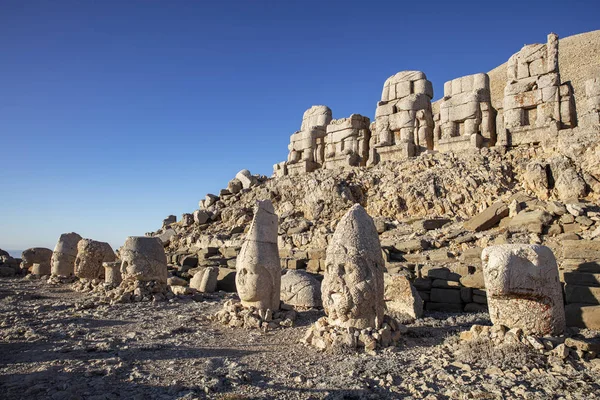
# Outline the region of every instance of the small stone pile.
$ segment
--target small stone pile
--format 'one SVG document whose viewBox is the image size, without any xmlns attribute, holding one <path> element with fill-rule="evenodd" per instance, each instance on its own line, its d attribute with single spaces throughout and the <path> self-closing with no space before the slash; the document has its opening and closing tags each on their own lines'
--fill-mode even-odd
<svg viewBox="0 0 600 400">
<path fill-rule="evenodd" d="M 120 286 L 113 290 L 108 291 L 106 294 L 107 298 L 116 303 L 124 303 L 148 301 L 162 301 L 174 297 L 173 292 L 169 293 L 169 286 L 165 283 L 154 280 L 149 281 L 133 280 L 122 281 Z"/>
<path fill-rule="evenodd" d="M 322 317 L 314 324 L 309 329 L 300 341 L 305 344 L 310 345 L 320 350 L 324 350 L 340 348 L 355 349 L 364 348 L 367 353 L 374 353 L 375 350 L 392 346 L 396 346 L 402 335 L 408 331 L 407 327 L 398 323 L 391 317 L 385 316 L 384 321 L 380 328 L 369 327 L 362 329 L 351 327 L 344 328 L 336 325 L 331 325 L 327 317 Z"/>
<path fill-rule="evenodd" d="M 271 309 L 261 310 L 255 307 L 246 307 L 240 302 L 236 302 L 232 300 L 228 300 L 222 309 L 213 316 L 212 320 L 234 328 L 259 329 L 266 331 L 284 327 L 293 327 L 298 313 L 292 309 L 292 307 L 284 305 L 279 311 L 272 311 Z"/>
<path fill-rule="evenodd" d="M 466 342 L 477 340 L 491 341 L 496 347 L 505 344 L 522 344 L 542 354 L 549 356 L 554 356 L 564 360 L 570 356 L 576 359 L 590 360 L 598 357 L 600 353 L 600 340 L 594 339 L 563 337 L 541 337 L 525 334 L 521 328 L 514 328 L 510 329 L 502 325 L 486 326 L 480 325 L 472 325 L 470 330 L 461 332 L 460 339 Z"/>
</svg>

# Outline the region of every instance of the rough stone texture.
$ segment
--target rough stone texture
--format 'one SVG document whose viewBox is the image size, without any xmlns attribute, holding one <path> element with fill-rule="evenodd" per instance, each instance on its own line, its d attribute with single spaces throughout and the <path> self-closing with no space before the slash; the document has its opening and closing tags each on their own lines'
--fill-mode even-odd
<svg viewBox="0 0 600 400">
<path fill-rule="evenodd" d="M 281 277 L 281 300 L 285 303 L 297 307 L 309 308 L 322 306 L 320 282 L 308 273 L 301 270 L 289 270 Z"/>
<path fill-rule="evenodd" d="M 596 330 L 600 330 L 600 305 L 576 304 L 568 304 L 565 306 L 566 320 L 567 326 L 584 328 Z"/>
<path fill-rule="evenodd" d="M 365 166 L 369 155 L 370 125 L 370 118 L 357 114 L 352 114 L 349 118 L 337 119 L 332 120 L 326 129 L 325 146 L 325 158 L 323 167 L 329 169 L 341 168 L 349 166 Z"/>
<path fill-rule="evenodd" d="M 51 273 L 51 268 L 50 264 L 44 263 L 43 264 L 37 263 L 33 263 L 31 267 L 31 274 L 37 276 L 41 276 L 50 275 Z"/>
<path fill-rule="evenodd" d="M 252 176 L 252 175 L 249 170 L 245 169 L 238 172 L 235 177 L 242 185 L 243 190 L 244 189 L 248 189 L 253 186 L 257 184 L 257 180 L 256 177 Z"/>
<path fill-rule="evenodd" d="M 440 103 L 439 131 L 436 123 L 436 133 L 438 133 L 436 147 L 439 151 L 459 151 L 471 147 L 493 146 L 496 141 L 496 128 L 495 111 L 491 105 L 489 78 L 484 72 L 455 79 L 444 84 L 444 97 Z"/>
<path fill-rule="evenodd" d="M 202 293 L 212 293 L 216 291 L 217 287 L 218 280 L 219 274 L 219 268 L 215 267 L 205 267 L 207 268 L 202 268 L 197 272 L 194 275 L 190 281 L 190 287 L 197 290 Z"/>
<path fill-rule="evenodd" d="M 550 33 L 547 44 L 538 44 L 526 45 L 517 53 L 511 56 L 507 64 L 507 83 L 504 91 L 503 112 L 504 127 L 499 134 L 498 143 L 505 146 L 515 146 L 520 144 L 537 143 L 547 139 L 556 137 L 558 129 L 575 126 L 574 105 L 572 87 L 567 84 L 561 85 L 558 58 L 558 35 Z"/>
<path fill-rule="evenodd" d="M 596 77 L 585 82 L 585 102 L 581 105 L 583 106 L 582 115 L 580 119 L 582 125 L 586 127 L 594 127 L 599 130 L 600 128 L 600 77 Z"/>
<path fill-rule="evenodd" d="M 106 284 L 111 286 L 116 287 L 120 285 L 122 281 L 121 268 L 121 263 L 120 259 L 115 261 L 107 262 L 103 262 L 102 265 L 104 269 L 105 283 Z"/>
<path fill-rule="evenodd" d="M 51 249 L 39 247 L 35 247 L 23 251 L 21 257 L 22 260 L 21 265 L 21 269 L 27 270 L 35 263 L 41 264 L 41 269 L 45 271 L 46 269 L 51 270 L 51 259 L 53 253 Z M 45 274 L 49 274 L 49 272 Z"/>
<path fill-rule="evenodd" d="M 278 310 L 280 302 L 281 272 L 278 248 L 278 219 L 272 204 L 269 200 L 257 201 L 254 217 L 236 262 L 236 285 L 238 294 L 244 306 L 255 307 L 260 310 Z"/>
<path fill-rule="evenodd" d="M 355 204 L 342 218 L 337 226 L 327 250 L 326 261 L 326 269 L 322 286 L 322 293 L 323 305 L 331 325 L 361 329 L 370 327 L 379 328 L 383 321 L 385 304 L 384 299 L 384 286 L 383 269 L 385 264 L 383 259 L 378 235 L 373 220 L 360 204 Z"/>
<path fill-rule="evenodd" d="M 384 274 L 384 298 L 386 310 L 386 314 L 392 317 L 402 323 L 409 323 L 422 316 L 423 312 L 423 301 L 415 288 L 405 276 L 399 275 Z"/>
<path fill-rule="evenodd" d="M 89 239 L 83 239 L 78 242 L 77 248 L 78 250 L 75 262 L 75 275 L 80 278 L 91 279 L 104 278 L 104 269 L 102 265 L 103 262 L 110 262 L 115 261 L 116 257 L 114 252 L 109 244 L 105 242 L 101 242 Z"/>
<path fill-rule="evenodd" d="M 482 252 L 483 269 L 490 317 L 495 325 L 501 325 L 511 328 L 519 328 L 529 334 L 542 336 L 547 335 L 561 335 L 565 328 L 565 314 L 556 261 L 551 250 L 545 246 L 531 245 L 515 245 L 500 245 L 488 247 Z"/>
<path fill-rule="evenodd" d="M 374 164 L 384 161 L 414 156 L 427 149 L 433 149 L 433 132 L 434 126 L 431 102 L 433 95 L 432 85 L 423 72 L 417 71 L 402 71 L 392 76 L 385 81 L 381 99 L 377 106 L 376 112 L 375 129 L 371 137 L 369 163 Z"/>
<path fill-rule="evenodd" d="M 210 213 L 205 210 L 195 210 L 193 214 L 194 222 L 200 225 L 207 223 L 210 219 Z"/>
<path fill-rule="evenodd" d="M 167 261 L 162 242 L 158 238 L 148 237 L 137 237 L 133 236 L 127 238 L 124 245 L 119 252 L 122 262 L 121 267 L 122 281 L 153 281 L 166 284 L 168 275 L 167 266 Z"/>
<path fill-rule="evenodd" d="M 502 202 L 497 202 L 492 205 L 470 219 L 463 224 L 464 228 L 471 231 L 481 231 L 489 229 L 499 223 L 501 219 L 509 215 L 509 208 Z"/>
<path fill-rule="evenodd" d="M 77 256 L 77 244 L 82 239 L 80 235 L 73 233 L 66 233 L 61 235 L 53 252 L 51 260 L 51 271 L 52 275 L 66 277 L 74 275 L 75 269 L 75 260 Z"/>
<path fill-rule="evenodd" d="M 313 106 L 304 112 L 300 130 L 291 135 L 290 139 L 288 159 L 284 164 L 277 164 L 274 168 L 275 175 L 296 175 L 312 171 L 321 167 L 324 161 L 325 145 L 326 127 L 332 120 L 332 111 L 326 106 L 318 105 L 320 106 Z"/>
</svg>

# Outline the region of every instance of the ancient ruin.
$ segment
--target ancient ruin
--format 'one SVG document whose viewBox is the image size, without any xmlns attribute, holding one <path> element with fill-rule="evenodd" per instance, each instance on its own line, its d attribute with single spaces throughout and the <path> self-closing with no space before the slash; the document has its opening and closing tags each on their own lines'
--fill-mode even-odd
<svg viewBox="0 0 600 400">
<path fill-rule="evenodd" d="M 482 256 L 485 285 L 487 292 L 490 317 L 494 325 L 502 325 L 509 329 L 520 328 L 525 334 L 542 336 L 563 334 L 565 327 L 565 316 L 556 260 L 551 250 L 545 246 L 513 244 L 493 246 L 484 249 Z"/>
<path fill-rule="evenodd" d="M 51 272 L 51 259 L 53 253 L 51 249 L 39 247 L 35 247 L 23 251 L 21 256 L 22 260 L 21 265 L 21 269 L 25 270 L 29 270 L 35 263 L 39 264 L 39 270 L 44 272 L 44 275 L 49 275 Z"/>
<path fill-rule="evenodd" d="M 483 73 L 457 78 L 444 84 L 444 96 L 440 103 L 439 126 L 436 120 L 437 141 L 436 149 L 443 152 L 452 150 L 457 151 L 470 147 L 474 148 L 489 147 L 494 145 L 496 141 L 496 126 L 495 111 L 492 107 L 491 102 L 489 76 Z"/>
<path fill-rule="evenodd" d="M 127 238 L 124 245 L 119 252 L 122 262 L 121 267 L 121 273 L 123 281 L 144 281 L 142 282 L 155 281 L 161 283 L 166 283 L 168 275 L 167 268 L 167 262 L 164 250 L 163 245 L 157 238 L 132 236 Z"/>
<path fill-rule="evenodd" d="M 73 276 L 75 272 L 75 262 L 77 255 L 77 248 L 78 242 L 82 239 L 80 235 L 73 233 L 66 233 L 61 235 L 53 252 L 51 260 L 51 271 L 52 275 L 60 277 L 66 277 Z"/>
<path fill-rule="evenodd" d="M 323 168 L 330 169 L 342 168 L 345 166 L 365 166 L 369 155 L 370 127 L 370 122 L 369 118 L 356 114 L 352 114 L 349 118 L 337 119 L 332 120 L 326 128 L 325 145 L 325 158 Z"/>
<path fill-rule="evenodd" d="M 506 146 L 515 146 L 523 144 L 538 143 L 547 140 L 555 140 L 559 129 L 575 127 L 575 121 L 572 88 L 567 84 L 561 84 L 558 59 L 558 35 L 550 33 L 547 44 L 538 44 L 526 45 L 517 53 L 510 57 L 507 67 L 507 82 L 504 90 L 503 113 L 503 125 L 500 130 L 498 140 L 499 144 Z"/>
<path fill-rule="evenodd" d="M 104 268 L 105 284 L 112 287 L 116 287 L 120 285 L 122 281 L 121 268 L 121 260 L 115 260 L 117 261 L 105 262 L 102 263 L 102 267 Z"/>
<path fill-rule="evenodd" d="M 581 125 L 585 127 L 595 127 L 597 130 L 600 129 L 600 77 L 587 80 L 585 83 L 585 103 L 582 108 Z"/>
<path fill-rule="evenodd" d="M 274 311 L 278 310 L 280 302 L 281 270 L 279 262 L 279 255 L 277 241 L 278 218 L 270 201 L 269 200 L 258 201 L 253 219 L 236 263 L 236 284 L 239 297 L 245 307 L 253 307 L 263 311 L 269 310 Z"/>
<path fill-rule="evenodd" d="M 108 243 L 87 239 L 83 239 L 79 241 L 77 248 L 78 250 L 75 262 L 75 275 L 80 278 L 89 279 L 101 279 L 105 277 L 103 263 L 115 261 L 116 257 L 114 252 Z"/>
</svg>

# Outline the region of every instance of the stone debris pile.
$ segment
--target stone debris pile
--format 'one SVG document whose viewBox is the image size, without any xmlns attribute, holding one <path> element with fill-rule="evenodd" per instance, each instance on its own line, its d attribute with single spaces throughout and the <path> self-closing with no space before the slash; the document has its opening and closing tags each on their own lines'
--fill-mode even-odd
<svg viewBox="0 0 600 400">
<path fill-rule="evenodd" d="M 286 328 L 294 326 L 294 322 L 297 317 L 297 312 L 290 307 L 285 307 L 274 311 L 270 309 L 262 310 L 252 306 L 248 307 L 237 301 L 229 300 L 225 303 L 223 308 L 210 318 L 215 321 L 233 328 L 259 329 L 265 332 L 271 330 L 279 328 Z"/>
</svg>

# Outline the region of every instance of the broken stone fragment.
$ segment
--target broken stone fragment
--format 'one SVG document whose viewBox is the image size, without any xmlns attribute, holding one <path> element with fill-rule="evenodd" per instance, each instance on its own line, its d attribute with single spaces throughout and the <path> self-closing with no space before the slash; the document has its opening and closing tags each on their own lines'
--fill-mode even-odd
<svg viewBox="0 0 600 400">
<path fill-rule="evenodd" d="M 308 273 L 301 270 L 289 270 L 281 277 L 281 299 L 284 303 L 298 307 L 304 307 L 309 308 L 322 306 L 320 282 Z"/>
</svg>

